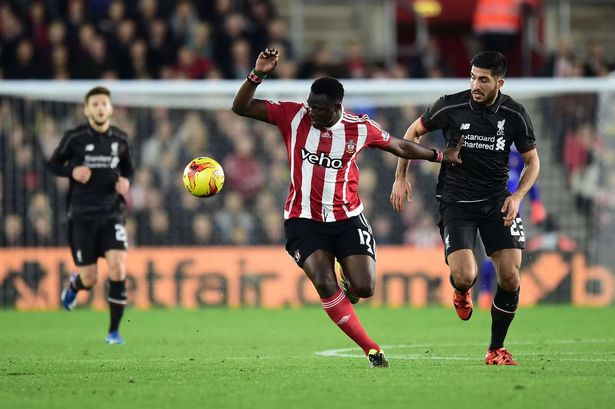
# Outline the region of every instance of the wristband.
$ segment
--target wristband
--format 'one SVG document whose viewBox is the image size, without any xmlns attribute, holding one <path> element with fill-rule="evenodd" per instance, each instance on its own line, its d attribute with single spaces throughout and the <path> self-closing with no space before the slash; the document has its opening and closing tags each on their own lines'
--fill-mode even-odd
<svg viewBox="0 0 615 409">
<path fill-rule="evenodd" d="M 267 74 L 259 72 L 254 68 L 249 74 L 247 78 L 249 81 L 256 85 L 260 84 L 267 76 Z"/>
<path fill-rule="evenodd" d="M 434 153 L 434 155 L 431 161 L 434 162 L 438 162 L 438 163 L 442 162 L 443 156 L 443 152 L 435 149 L 432 149 Z"/>
</svg>

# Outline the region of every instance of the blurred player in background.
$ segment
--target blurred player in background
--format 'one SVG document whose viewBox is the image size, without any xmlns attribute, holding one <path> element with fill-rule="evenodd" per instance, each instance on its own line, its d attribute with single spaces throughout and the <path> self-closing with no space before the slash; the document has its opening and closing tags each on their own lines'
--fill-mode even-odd
<svg viewBox="0 0 615 409">
<path fill-rule="evenodd" d="M 105 256 L 108 266 L 109 284 L 107 298 L 110 310 L 110 324 L 106 342 L 112 344 L 123 344 L 124 340 L 119 334 L 119 326 L 127 300 L 125 284 L 126 274 L 125 268 L 127 244 L 125 224 L 125 203 L 124 196 L 128 193 L 134 170 L 130 152 L 129 140 L 125 132 L 110 124 L 113 109 L 110 90 L 103 87 L 95 87 L 86 94 L 84 112 L 88 122 L 66 132 L 47 165 L 55 175 L 69 178 L 70 184 L 67 200 L 68 226 L 68 239 L 74 261 L 78 268 L 78 273 L 71 274 L 68 286 L 62 291 L 61 302 L 65 309 L 72 310 L 76 304 L 77 293 L 82 290 L 90 290 L 97 282 L 97 259 Z"/>
<path fill-rule="evenodd" d="M 463 164 L 441 165 L 436 193 L 439 202 L 440 220 L 439 225 L 445 248 L 446 261 L 450 269 L 450 281 L 455 290 L 453 303 L 460 319 L 467 320 L 472 316 L 473 306 L 470 290 L 478 277 L 474 252 L 478 230 L 487 254 L 495 262 L 498 285 L 491 309 L 491 341 L 485 357 L 485 363 L 491 365 L 517 365 L 510 353 L 504 347 L 504 340 L 518 306 L 520 277 L 519 272 L 525 240 L 522 222 L 518 212 L 521 201 L 536 181 L 540 167 L 532 124 L 523 106 L 501 92 L 507 67 L 505 56 L 497 52 L 486 51 L 478 54 L 472 59 L 470 90 L 442 97 L 408 128 L 404 138 L 416 141 L 425 133 L 442 128 L 447 146 L 457 144 L 460 138 L 466 137 L 461 152 Z M 390 201 L 396 210 L 402 212 L 405 199 L 411 200 L 411 188 L 407 178 L 408 160 L 399 159 Z M 516 189 L 512 194 L 507 189 L 509 152 L 513 142 L 519 152 L 525 165 Z"/>
<path fill-rule="evenodd" d="M 479 268 L 479 274 L 480 290 L 478 299 L 479 305 L 482 309 L 487 309 L 491 307 L 493 299 L 494 281 L 496 274 L 496 270 L 492 260 L 486 256 L 484 248 L 481 240 L 477 240 L 476 256 Z M 523 169 L 525 165 L 522 157 L 517 150 L 511 147 L 509 159 L 509 175 L 507 187 L 510 192 L 516 192 Z M 547 216 L 546 211 L 540 197 L 540 190 L 536 182 L 530 189 L 528 193 L 531 202 L 530 213 L 531 222 L 535 225 L 539 225 L 544 222 Z M 522 214 L 522 204 L 520 204 L 519 213 Z"/>
<path fill-rule="evenodd" d="M 371 228 L 362 212 L 363 206 L 357 192 L 359 173 L 356 163 L 357 154 L 365 147 L 379 148 L 401 157 L 437 161 L 447 161 L 460 164 L 458 155 L 461 144 L 442 152 L 424 147 L 416 143 L 392 137 L 366 116 L 358 116 L 345 111 L 342 105 L 344 90 L 342 84 L 333 78 L 321 78 L 314 81 L 306 103 L 253 99 L 256 88 L 277 65 L 280 53 L 272 48 L 259 53 L 254 69 L 238 90 L 233 103 L 233 111 L 238 114 L 276 125 L 279 129 L 288 152 L 291 178 L 290 190 L 284 209 L 286 242 L 286 249 L 312 282 L 321 299 L 322 306 L 333 322 L 364 350 L 371 367 L 388 367 L 388 362 L 380 346 L 371 340 L 362 326 L 346 293 L 339 287 L 335 271 L 334 260 L 339 260 L 348 283 L 347 291 L 351 296 L 366 298 L 373 294 L 375 285 L 375 266 L 376 248 Z"/>
</svg>

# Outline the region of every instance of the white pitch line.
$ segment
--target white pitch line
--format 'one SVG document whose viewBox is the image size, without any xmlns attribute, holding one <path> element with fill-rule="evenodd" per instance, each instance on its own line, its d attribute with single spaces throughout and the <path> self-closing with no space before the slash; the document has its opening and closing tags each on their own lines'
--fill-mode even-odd
<svg viewBox="0 0 615 409">
<path fill-rule="evenodd" d="M 563 355 L 587 355 L 587 352 L 561 351 L 556 352 L 550 351 L 548 352 L 531 352 L 517 354 L 523 356 L 531 356 L 533 357 L 544 356 L 552 361 L 595 362 L 615 362 L 615 358 L 559 358 Z M 569 344 L 580 344 L 615 343 L 615 339 L 562 339 L 545 342 L 543 341 L 519 341 L 509 343 L 512 345 L 538 345 Z M 476 360 L 476 356 L 462 356 L 456 355 L 446 356 L 442 356 L 425 353 L 421 354 L 393 354 L 387 353 L 387 356 L 392 359 L 423 360 Z M 382 346 L 387 352 L 391 350 L 400 349 L 446 347 L 473 346 L 483 346 L 485 343 L 427 343 L 423 344 L 392 345 Z M 316 355 L 330 357 L 360 358 L 364 359 L 366 357 L 356 348 L 342 348 L 320 351 L 316 352 Z M 600 354 L 600 352 L 590 352 L 590 354 Z"/>
</svg>

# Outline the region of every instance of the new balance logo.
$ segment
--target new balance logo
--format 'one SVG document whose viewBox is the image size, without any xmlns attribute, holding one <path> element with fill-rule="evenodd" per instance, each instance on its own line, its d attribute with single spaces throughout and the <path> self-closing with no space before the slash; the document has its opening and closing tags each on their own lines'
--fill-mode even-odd
<svg viewBox="0 0 615 409">
<path fill-rule="evenodd" d="M 314 164 L 328 168 L 337 169 L 341 169 L 343 166 L 343 161 L 338 158 L 332 158 L 328 156 L 323 152 L 317 155 L 318 154 L 311 153 L 304 148 L 302 148 L 301 153 L 303 160 L 307 160 L 309 163 Z"/>
<path fill-rule="evenodd" d="M 460 130 L 468 130 L 470 127 L 470 123 L 462 123 L 460 127 Z"/>
</svg>

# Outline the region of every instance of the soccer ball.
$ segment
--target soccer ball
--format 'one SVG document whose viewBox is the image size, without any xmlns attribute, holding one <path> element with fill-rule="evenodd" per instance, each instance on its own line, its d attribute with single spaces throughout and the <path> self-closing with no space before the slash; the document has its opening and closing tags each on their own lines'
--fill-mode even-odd
<svg viewBox="0 0 615 409">
<path fill-rule="evenodd" d="M 189 162 L 185 168 L 183 174 L 183 183 L 185 188 L 193 195 L 199 197 L 209 197 L 215 195 L 223 186 L 225 178 L 223 169 L 217 161 L 208 157 L 197 157 Z"/>
</svg>

